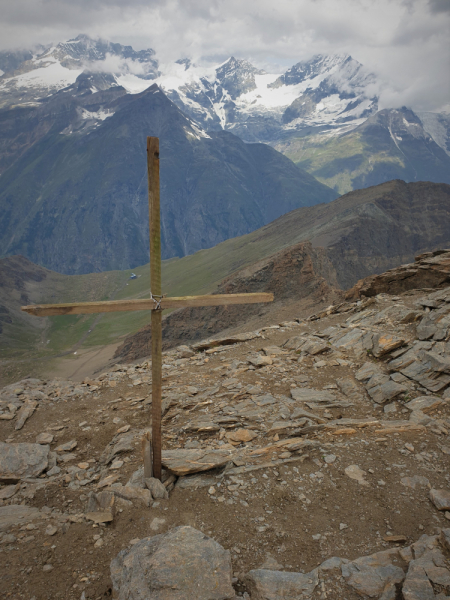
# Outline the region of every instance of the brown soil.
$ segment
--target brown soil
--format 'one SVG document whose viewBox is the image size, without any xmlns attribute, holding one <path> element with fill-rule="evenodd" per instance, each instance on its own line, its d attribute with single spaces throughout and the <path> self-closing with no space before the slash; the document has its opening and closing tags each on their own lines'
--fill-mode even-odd
<svg viewBox="0 0 450 600">
<path fill-rule="evenodd" d="M 33 484 L 22 484 L 26 505 L 53 509 L 47 520 L 35 522 L 36 529 L 12 528 L 17 542 L 1 545 L 0 598 L 29 599 L 83 598 L 100 600 L 111 596 L 109 565 L 112 558 L 132 540 L 164 532 L 175 526 L 188 524 L 210 535 L 231 551 L 233 570 L 236 577 L 252 568 L 260 567 L 269 553 L 288 571 L 307 571 L 333 555 L 351 559 L 393 546 L 382 539 L 386 532 L 406 536 L 406 544 L 449 524 L 430 502 L 427 488 L 406 489 L 399 481 L 403 477 L 417 474 L 427 477 L 433 487 L 449 487 L 448 457 L 441 452 L 442 443 L 449 445 L 449 438 L 427 430 L 380 436 L 372 427 L 350 434 L 312 433 L 308 438 L 320 441 L 319 447 L 291 458 L 290 462 L 238 475 L 242 482 L 236 490 L 227 489 L 232 482 L 226 477 L 212 495 L 208 486 L 194 490 L 174 488 L 168 499 L 148 508 L 136 502 L 132 507 L 123 503 L 112 524 L 98 527 L 87 522 L 60 524 L 64 520 L 84 512 L 88 490 L 94 486 L 71 491 L 63 482 L 49 482 L 40 490 Z M 119 427 L 128 424 L 135 429 L 145 428 L 149 421 L 148 408 L 138 404 L 132 407 L 127 402 L 107 403 L 118 398 L 148 397 L 150 390 L 148 382 L 135 386 L 126 378 L 111 386 L 105 382 L 98 391 L 81 400 L 44 401 L 21 431 L 14 432 L 13 422 L 0 421 L 0 440 L 34 441 L 38 433 L 63 425 L 64 429 L 56 432 L 52 447 L 74 439 L 78 442 L 74 464 L 92 459 L 96 461 Z M 194 357 L 183 370 L 164 378 L 164 391 L 188 391 L 188 386 L 213 385 L 236 359 L 245 361 L 249 353 L 267 346 L 279 346 L 298 332 L 282 328 L 265 332 L 265 340 L 256 339 L 209 356 Z M 295 377 L 299 367 L 298 362 L 287 362 L 280 366 L 240 372 L 239 379 L 243 385 L 261 383 L 264 393 L 289 395 L 290 385 L 286 378 Z M 163 420 L 163 448 L 183 447 L 189 438 L 198 440 L 201 446 L 217 447 L 218 435 L 186 435 L 179 430 L 192 417 L 191 412 L 172 408 Z M 319 390 L 339 377 L 351 376 L 356 366 L 331 366 L 309 371 L 310 365 L 305 365 L 312 377 L 311 386 Z M 386 418 L 381 409 L 367 402 L 347 409 L 330 408 L 334 418 Z M 127 454 L 123 467 L 117 472 L 123 485 L 142 462 L 139 452 Z M 369 487 L 362 486 L 344 474 L 344 468 L 355 463 L 365 471 Z M 345 317 L 336 314 L 317 323 L 319 329 L 342 322 Z M 253 447 L 268 445 L 272 441 L 259 431 Z M 44 532 L 49 523 L 58 524 L 58 533 L 50 538 Z M 323 457 L 333 453 L 337 460 L 327 466 Z M 342 600 L 338 592 L 330 591 L 327 600 Z M 449 404 L 438 415 L 450 419 Z M 96 534 L 104 540 L 102 547 L 94 547 Z M 237 397 L 229 401 L 230 407 L 242 401 Z M 406 442 L 414 446 L 414 451 L 405 451 Z M 54 566 L 49 572 L 42 571 L 45 564 Z M 155 527 L 154 517 L 165 520 Z M 212 499 L 222 495 L 226 500 L 222 502 Z M 280 457 L 270 455 L 259 462 Z M 197 407 L 204 415 L 210 409 Z M 4 503 L 18 503 L 14 498 Z"/>
</svg>

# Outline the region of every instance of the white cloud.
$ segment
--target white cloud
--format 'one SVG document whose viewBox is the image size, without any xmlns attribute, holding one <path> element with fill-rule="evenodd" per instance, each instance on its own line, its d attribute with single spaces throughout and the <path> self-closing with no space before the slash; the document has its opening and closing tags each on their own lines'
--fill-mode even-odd
<svg viewBox="0 0 450 600">
<path fill-rule="evenodd" d="M 347 52 L 379 75 L 381 84 L 376 91 L 380 93 L 382 106 L 406 104 L 421 110 L 437 110 L 449 100 L 449 33 L 450 13 L 448 0 L 276 0 L 192 0 L 17 0 L 10 2 L 3 0 L 0 44 L 5 48 L 66 39 L 82 32 L 130 45 L 138 49 L 153 47 L 163 63 L 186 56 L 204 64 L 221 61 L 231 55 L 247 59 L 269 71 L 280 70 L 318 53 Z M 129 69 L 136 66 L 121 65 Z"/>
</svg>

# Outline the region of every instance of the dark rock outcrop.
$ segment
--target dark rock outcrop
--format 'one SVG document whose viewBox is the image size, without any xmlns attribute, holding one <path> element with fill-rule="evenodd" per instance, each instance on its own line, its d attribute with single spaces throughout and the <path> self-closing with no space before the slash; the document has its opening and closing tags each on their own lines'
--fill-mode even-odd
<svg viewBox="0 0 450 600">
<path fill-rule="evenodd" d="M 448 286 L 450 282 L 450 250 L 437 250 L 433 252 L 427 252 L 415 257 L 415 262 L 397 267 L 379 275 L 374 275 L 358 281 L 356 285 L 346 292 L 345 296 L 346 300 L 355 300 L 361 297 L 371 297 L 380 293 L 399 294 L 408 290 L 424 288 L 436 288 Z"/>
</svg>

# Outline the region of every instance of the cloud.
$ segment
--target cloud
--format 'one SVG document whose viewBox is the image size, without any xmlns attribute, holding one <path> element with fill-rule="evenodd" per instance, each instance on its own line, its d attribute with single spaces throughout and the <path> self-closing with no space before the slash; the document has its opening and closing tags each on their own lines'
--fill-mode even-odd
<svg viewBox="0 0 450 600">
<path fill-rule="evenodd" d="M 107 52 L 104 60 L 90 61 L 84 63 L 84 68 L 92 72 L 109 73 L 113 73 L 117 75 L 130 73 L 136 75 L 145 75 L 147 71 L 143 63 L 135 61 L 130 58 L 124 58 Z"/>
<path fill-rule="evenodd" d="M 208 64 L 225 60 L 230 55 L 248 59 L 256 65 L 269 71 L 280 71 L 317 53 L 347 52 L 377 74 L 380 81 L 376 91 L 380 94 L 382 106 L 389 103 L 406 104 L 421 110 L 439 110 L 448 100 L 449 31 L 450 15 L 449 0 L 276 0 L 194 0 L 60 0 L 3 0 L 0 44 L 5 48 L 60 41 L 82 32 L 132 46 L 137 49 L 154 48 L 160 61 L 166 63 L 186 56 L 199 63 Z M 136 67 L 122 64 L 121 68 Z"/>
</svg>

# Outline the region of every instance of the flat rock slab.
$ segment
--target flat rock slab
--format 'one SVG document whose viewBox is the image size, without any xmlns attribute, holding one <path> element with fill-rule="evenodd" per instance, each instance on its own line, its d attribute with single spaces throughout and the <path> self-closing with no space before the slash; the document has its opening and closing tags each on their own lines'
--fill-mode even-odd
<svg viewBox="0 0 450 600">
<path fill-rule="evenodd" d="M 319 582 L 318 577 L 317 569 L 309 573 L 303 573 L 285 572 L 266 569 L 257 569 L 249 572 L 245 577 L 245 582 L 251 594 L 252 600 L 294 600 L 310 598 Z"/>
<path fill-rule="evenodd" d="M 311 402 L 318 403 L 327 402 L 325 403 L 336 401 L 336 396 L 332 393 L 328 391 L 323 391 L 314 389 L 306 388 L 292 388 L 291 391 L 291 395 L 294 400 L 301 402 Z"/>
<path fill-rule="evenodd" d="M 7 506 L 0 507 L 0 532 L 8 530 L 11 527 L 17 525 L 21 525 L 40 516 L 39 509 L 32 507 L 21 505 L 9 505 Z"/>
<path fill-rule="evenodd" d="M 0 442 L 0 481 L 16 482 L 22 478 L 27 477 L 33 478 L 39 476 L 48 466 L 50 446 L 30 443 L 6 443 Z"/>
<path fill-rule="evenodd" d="M 164 534 L 142 539 L 129 549 L 122 550 L 111 563 L 111 575 L 116 600 L 229 600 L 236 598 L 232 585 L 231 561 L 229 551 L 209 537 L 189 526 L 180 526 Z"/>
<path fill-rule="evenodd" d="M 178 476 L 205 471 L 223 466 L 231 459 L 233 453 L 229 450 L 211 450 L 189 449 L 177 449 L 173 450 L 167 450 L 162 452 L 162 465 Z"/>
<path fill-rule="evenodd" d="M 436 408 L 441 405 L 445 401 L 438 397 L 434 396 L 421 396 L 416 398 L 405 404 L 406 407 L 412 411 L 419 410 L 426 413 Z"/>
</svg>

